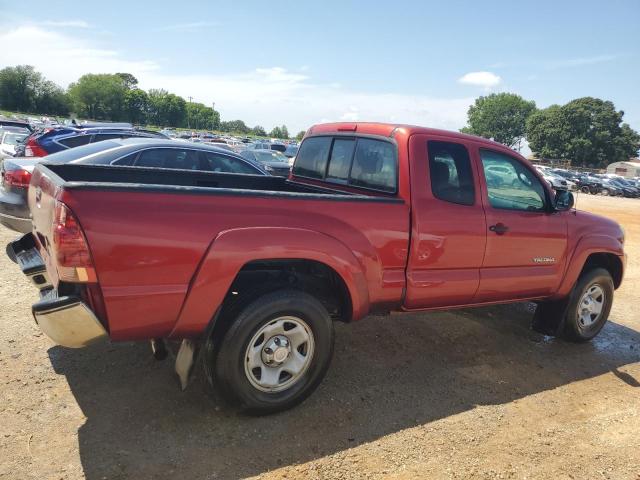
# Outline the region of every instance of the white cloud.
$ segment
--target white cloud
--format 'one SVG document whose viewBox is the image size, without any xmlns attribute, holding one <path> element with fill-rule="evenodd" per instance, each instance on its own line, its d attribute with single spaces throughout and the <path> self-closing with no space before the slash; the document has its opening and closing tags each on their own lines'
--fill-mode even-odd
<svg viewBox="0 0 640 480">
<path fill-rule="evenodd" d="M 435 98 L 425 95 L 385 92 L 361 92 L 337 82 L 317 83 L 302 68 L 291 71 L 279 66 L 257 68 L 251 71 L 214 74 L 182 74 L 169 67 L 163 68 L 157 62 L 126 57 L 117 51 L 96 47 L 95 40 L 89 41 L 75 34 L 73 36 L 32 25 L 1 31 L 0 44 L 14 46 L 10 49 L 0 49 L 0 68 L 10 65 L 24 64 L 26 59 L 48 78 L 65 87 L 85 73 L 104 73 L 129 72 L 138 78 L 142 89 L 161 88 L 211 106 L 212 102 L 225 120 L 242 119 L 249 125 L 259 124 L 268 129 L 285 123 L 293 133 L 323 121 L 378 121 L 415 124 L 454 130 L 463 126 L 466 120 L 466 111 L 474 98 Z M 42 45 L 47 45 L 47 55 L 30 55 Z"/>
<path fill-rule="evenodd" d="M 0 67 L 22 64 L 31 64 L 49 79 L 61 85 L 65 86 L 76 80 L 85 73 L 104 73 L 129 72 L 137 76 L 141 76 L 158 68 L 157 63 L 150 61 L 138 61 L 124 59 L 118 52 L 107 49 L 98 48 L 76 36 L 72 36 L 56 31 L 47 29 L 34 25 L 29 25 L 5 30 L 0 34 L 0 45 L 12 45 L 12 48 L 4 48 L 0 50 Z M 33 55 L 33 51 L 40 51 L 46 44 L 46 55 Z"/>
<path fill-rule="evenodd" d="M 51 20 L 47 21 L 37 22 L 36 25 L 47 27 L 60 28 L 77 28 L 86 29 L 90 28 L 90 24 L 85 21 L 81 20 L 74 20 L 56 21 L 52 21 Z"/>
<path fill-rule="evenodd" d="M 157 29 L 157 31 L 166 31 L 187 32 L 199 30 L 204 28 L 208 28 L 212 27 L 219 26 L 219 22 L 201 21 L 196 22 L 183 23 L 164 26 Z"/>
<path fill-rule="evenodd" d="M 470 72 L 458 79 L 458 83 L 464 84 L 478 86 L 488 89 L 495 87 L 501 83 L 502 79 L 497 75 L 491 72 L 485 71 L 480 71 L 478 72 Z"/>
</svg>

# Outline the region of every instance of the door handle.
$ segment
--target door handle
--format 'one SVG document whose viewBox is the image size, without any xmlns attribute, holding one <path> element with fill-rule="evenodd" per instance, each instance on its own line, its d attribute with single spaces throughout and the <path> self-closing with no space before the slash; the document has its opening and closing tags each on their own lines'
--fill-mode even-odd
<svg viewBox="0 0 640 480">
<path fill-rule="evenodd" d="M 508 227 L 502 223 L 500 222 L 491 226 L 490 225 L 489 230 L 499 235 L 502 235 L 508 231 Z"/>
</svg>

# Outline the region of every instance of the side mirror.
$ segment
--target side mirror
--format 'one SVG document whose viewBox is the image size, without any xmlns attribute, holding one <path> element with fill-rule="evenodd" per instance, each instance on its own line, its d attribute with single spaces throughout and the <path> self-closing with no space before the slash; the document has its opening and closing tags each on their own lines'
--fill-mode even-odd
<svg viewBox="0 0 640 480">
<path fill-rule="evenodd" d="M 566 190 L 557 190 L 555 197 L 555 203 L 554 207 L 556 211 L 566 211 L 570 209 L 574 206 L 575 200 L 573 195 L 570 191 Z"/>
</svg>

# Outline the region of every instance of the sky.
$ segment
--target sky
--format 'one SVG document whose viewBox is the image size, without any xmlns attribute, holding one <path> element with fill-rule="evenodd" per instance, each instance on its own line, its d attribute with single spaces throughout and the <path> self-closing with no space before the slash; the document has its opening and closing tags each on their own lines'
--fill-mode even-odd
<svg viewBox="0 0 640 480">
<path fill-rule="evenodd" d="M 640 129 L 640 0 L 578 1 L 411 1 L 398 2 L 364 1 L 219 1 L 143 2 L 111 0 L 103 2 L 0 0 L 0 67 L 28 63 L 63 87 L 86 73 L 130 72 L 138 78 L 141 89 L 163 88 L 191 100 L 215 106 L 224 120 L 242 119 L 250 126 L 258 124 L 268 129 L 285 123 L 292 133 L 324 121 L 379 121 L 414 124 L 456 130 L 465 125 L 467 108 L 478 96 L 498 92 L 513 92 L 535 102 L 539 108 L 589 95 L 613 101 L 634 129 Z"/>
</svg>

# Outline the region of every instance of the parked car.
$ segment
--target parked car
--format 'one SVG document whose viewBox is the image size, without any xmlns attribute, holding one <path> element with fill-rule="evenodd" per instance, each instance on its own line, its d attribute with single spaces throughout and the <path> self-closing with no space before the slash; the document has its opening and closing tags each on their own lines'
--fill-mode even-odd
<svg viewBox="0 0 640 480">
<path fill-rule="evenodd" d="M 277 151 L 283 153 L 287 150 L 287 146 L 281 143 L 276 143 L 264 141 L 262 142 L 255 142 L 251 144 L 245 146 L 246 149 L 251 150 L 272 150 Z"/>
<path fill-rule="evenodd" d="M 4 119 L 6 118 L 0 118 L 0 128 L 8 127 L 12 127 L 24 129 L 31 131 L 35 130 L 34 129 L 31 124 L 27 122 L 16 120 Z"/>
<path fill-rule="evenodd" d="M 640 195 L 640 190 L 633 183 L 629 182 L 622 178 L 609 178 L 610 182 L 619 187 L 622 191 L 623 196 L 629 198 L 638 198 Z"/>
<path fill-rule="evenodd" d="M 291 159 L 294 158 L 297 154 L 299 148 L 298 145 L 290 144 L 286 147 L 286 148 L 284 152 L 283 152 L 285 156 Z"/>
<path fill-rule="evenodd" d="M 288 177 L 291 167 L 288 158 L 278 151 L 268 150 L 245 150 L 240 152 L 240 155 L 254 162 L 257 162 L 263 165 L 266 170 L 273 175 Z"/>
<path fill-rule="evenodd" d="M 30 213 L 27 202 L 27 195 L 29 184 L 34 167 L 40 162 L 105 165 L 208 171 L 222 173 L 233 173 L 255 175 L 269 175 L 265 168 L 260 164 L 244 158 L 236 154 L 205 144 L 180 143 L 170 140 L 139 138 L 106 140 L 67 150 L 41 158 L 19 158 L 5 159 L 0 168 L 2 183 L 0 187 L 0 224 L 13 230 L 25 233 L 31 231 Z"/>
<path fill-rule="evenodd" d="M 158 357 L 163 358 L 164 338 L 181 342 L 175 366 L 184 389 L 197 360 L 203 362 L 207 381 L 234 406 L 257 415 L 289 409 L 309 396 L 327 372 L 333 352 L 333 321 L 353 322 L 373 312 L 415 311 L 535 299 L 534 329 L 580 343 L 594 338 L 608 319 L 615 289 L 621 285 L 626 260 L 623 229 L 610 219 L 572 209 L 573 194 L 565 190 L 554 192 L 525 158 L 502 144 L 458 133 L 403 125 L 342 123 L 313 126 L 302 143 L 290 178 L 75 164 L 38 164 L 28 192 L 34 230 L 8 246 L 7 253 L 40 290 L 41 299 L 33 305 L 34 318 L 44 333 L 63 346 L 82 347 L 108 337 L 113 341 L 151 340 Z M 512 177 L 498 187 L 484 183 L 488 165 L 503 165 Z"/>
<path fill-rule="evenodd" d="M 14 156 L 16 152 L 16 146 L 20 144 L 29 134 L 29 131 L 23 128 L 9 127 L 0 128 L 0 159 L 4 156 Z"/>
<path fill-rule="evenodd" d="M 120 138 L 159 138 L 166 139 L 167 137 L 161 133 L 124 127 L 116 127 L 92 126 L 95 124 L 88 124 L 84 126 L 64 127 L 44 129 L 35 132 L 28 137 L 24 145 L 24 152 L 16 152 L 16 156 L 35 157 L 41 157 L 68 149 L 101 141 Z"/>
</svg>

